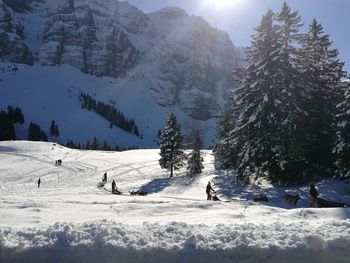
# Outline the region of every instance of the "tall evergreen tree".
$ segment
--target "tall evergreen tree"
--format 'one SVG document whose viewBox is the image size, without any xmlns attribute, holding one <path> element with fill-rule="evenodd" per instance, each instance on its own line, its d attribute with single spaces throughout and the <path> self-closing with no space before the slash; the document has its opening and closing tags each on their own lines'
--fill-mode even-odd
<svg viewBox="0 0 350 263">
<path fill-rule="evenodd" d="M 342 83 L 343 88 L 343 97 L 341 102 L 337 106 L 338 111 L 337 120 L 337 142 L 334 151 L 337 157 L 336 161 L 337 171 L 337 177 L 342 178 L 350 178 L 350 82 L 348 81 Z"/>
<path fill-rule="evenodd" d="M 255 29 L 256 33 L 252 38 L 252 43 L 247 55 L 248 67 L 237 72 L 240 79 L 240 85 L 235 91 L 235 105 L 234 112 L 238 116 L 233 133 L 231 145 L 238 145 L 237 165 L 238 167 L 238 175 L 243 176 L 247 168 L 255 171 L 258 175 L 266 175 L 273 180 L 279 176 L 285 162 L 284 136 L 282 126 L 288 116 L 288 109 L 283 103 L 284 100 L 281 82 L 282 77 L 280 55 L 279 51 L 281 47 L 277 27 L 273 24 L 274 18 L 274 13 L 270 9 L 263 17 L 259 26 Z"/>
<path fill-rule="evenodd" d="M 311 176 L 317 175 L 328 176 L 332 175 L 334 167 L 334 156 L 331 151 L 334 147 L 336 133 L 334 129 L 336 106 L 339 102 L 339 84 L 340 80 L 344 75 L 343 68 L 343 63 L 338 60 L 338 51 L 332 48 L 332 44 L 328 35 L 324 33 L 322 26 L 314 19 L 303 42 L 301 57 L 301 68 L 305 85 L 305 91 L 307 99 L 303 107 L 305 112 L 307 112 L 307 118 L 304 122 L 305 132 L 306 157 L 310 168 L 309 172 Z"/>
<path fill-rule="evenodd" d="M 2 110 L 0 112 L 0 141 L 9 140 L 15 140 L 16 138 L 15 130 L 14 126 L 13 117 L 9 112 L 4 112 L 6 111 Z"/>
<path fill-rule="evenodd" d="M 232 113 L 230 109 L 224 110 L 224 112 L 222 117 L 218 121 L 216 138 L 217 142 L 216 143 L 213 151 L 214 155 L 214 165 L 216 169 L 225 169 L 234 167 L 236 164 L 236 145 L 233 145 L 231 139 L 235 121 Z"/>
<path fill-rule="evenodd" d="M 280 81 L 281 101 L 280 110 L 283 111 L 284 118 L 280 128 L 280 137 L 283 153 L 283 164 L 281 172 L 275 180 L 282 181 L 285 183 L 292 183 L 304 181 L 306 176 L 305 170 L 306 164 L 303 141 L 304 136 L 303 129 L 303 124 L 301 120 L 305 119 L 306 113 L 303 111 L 301 106 L 305 100 L 305 94 L 303 90 L 303 80 L 302 76 L 299 72 L 300 47 L 305 34 L 300 34 L 300 29 L 303 24 L 298 11 L 292 11 L 286 2 L 284 2 L 280 12 L 276 16 L 277 28 L 279 40 L 279 58 L 281 69 Z"/>
<path fill-rule="evenodd" d="M 174 176 L 173 175 L 173 171 L 181 168 L 184 164 L 184 160 L 186 159 L 186 155 L 182 149 L 182 145 L 183 137 L 181 131 L 181 126 L 177 121 L 176 117 L 173 113 L 171 113 L 165 127 L 160 137 L 160 154 L 161 158 L 159 160 L 160 167 L 164 169 L 170 170 L 170 177 Z"/>
</svg>

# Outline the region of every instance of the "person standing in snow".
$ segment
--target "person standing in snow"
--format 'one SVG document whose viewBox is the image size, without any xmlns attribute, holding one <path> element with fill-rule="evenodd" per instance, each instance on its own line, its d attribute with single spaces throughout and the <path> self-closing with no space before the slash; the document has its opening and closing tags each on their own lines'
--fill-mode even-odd
<svg viewBox="0 0 350 263">
<path fill-rule="evenodd" d="M 316 189 L 314 184 L 311 184 L 310 187 L 309 194 L 310 192 L 311 199 L 312 203 L 311 201 L 312 207 L 314 207 L 314 209 L 317 205 L 317 201 L 318 193 Z"/>
<path fill-rule="evenodd" d="M 211 190 L 212 191 L 215 193 L 216 193 L 214 189 L 211 187 L 211 185 L 210 181 L 209 181 L 206 187 L 207 200 L 212 200 Z"/>
<path fill-rule="evenodd" d="M 105 172 L 103 176 L 102 182 L 105 183 L 107 183 L 107 172 Z"/>
<path fill-rule="evenodd" d="M 116 188 L 116 184 L 114 179 L 112 182 L 112 194 L 115 194 Z"/>
<path fill-rule="evenodd" d="M 39 177 L 37 184 L 38 184 L 38 188 L 40 188 L 41 180 Z"/>
</svg>

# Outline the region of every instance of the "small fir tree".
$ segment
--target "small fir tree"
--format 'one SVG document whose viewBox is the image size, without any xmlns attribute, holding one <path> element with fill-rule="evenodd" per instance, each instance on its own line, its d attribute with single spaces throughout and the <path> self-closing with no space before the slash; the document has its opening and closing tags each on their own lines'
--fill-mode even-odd
<svg viewBox="0 0 350 263">
<path fill-rule="evenodd" d="M 159 159 L 159 163 L 162 169 L 166 169 L 170 171 L 170 177 L 173 177 L 173 171 L 181 168 L 184 164 L 186 157 L 185 153 L 182 149 L 182 145 L 183 137 L 181 133 L 181 126 L 177 121 L 176 116 L 172 113 L 170 115 L 165 127 L 160 137 L 160 154 L 161 158 Z"/>
<path fill-rule="evenodd" d="M 187 170 L 190 175 L 194 174 L 198 174 L 202 172 L 203 166 L 203 158 L 201 155 L 201 149 L 203 144 L 198 130 L 196 130 L 193 136 L 192 147 L 193 151 L 189 154 L 188 159 L 187 166 Z"/>
</svg>

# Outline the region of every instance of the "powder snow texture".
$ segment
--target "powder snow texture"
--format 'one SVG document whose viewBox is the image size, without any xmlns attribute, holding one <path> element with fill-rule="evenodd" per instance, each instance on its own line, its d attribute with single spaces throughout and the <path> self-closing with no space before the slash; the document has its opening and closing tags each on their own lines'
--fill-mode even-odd
<svg viewBox="0 0 350 263">
<path fill-rule="evenodd" d="M 46 229 L 31 228 L 24 232 L 11 229 L 2 229 L 0 233 L 2 238 L 1 262 L 170 262 L 292 262 L 348 262 L 350 239 L 350 222 L 335 223 L 325 226 L 315 227 L 309 224 L 291 225 L 281 223 L 272 225 L 231 224 L 227 225 L 222 224 L 211 227 L 204 225 L 191 225 L 173 222 L 165 225 L 145 223 L 137 227 L 104 220 L 86 224 L 57 223 Z M 343 233 L 334 235 L 333 231 L 338 232 L 341 228 Z"/>
</svg>

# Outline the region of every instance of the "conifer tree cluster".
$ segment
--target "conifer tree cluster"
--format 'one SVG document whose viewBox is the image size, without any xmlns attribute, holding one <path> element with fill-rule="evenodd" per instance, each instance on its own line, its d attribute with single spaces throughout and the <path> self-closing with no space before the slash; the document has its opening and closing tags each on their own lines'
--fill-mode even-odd
<svg viewBox="0 0 350 263">
<path fill-rule="evenodd" d="M 82 100 L 82 108 L 89 110 L 89 111 L 93 110 L 104 118 L 109 121 L 111 125 L 114 125 L 123 130 L 138 137 L 140 137 L 139 129 L 138 128 L 134 120 L 130 120 L 125 117 L 120 111 L 118 111 L 116 107 L 109 105 L 99 101 L 97 101 L 90 96 L 90 95 L 84 93 L 80 93 L 80 100 Z"/>
<path fill-rule="evenodd" d="M 14 124 L 16 123 L 23 124 L 24 122 L 24 117 L 22 113 L 22 110 L 18 107 L 14 108 L 13 106 L 8 106 L 6 111 L 1 109 L 0 114 L 0 141 L 9 140 L 15 140 L 16 136 Z"/>
<path fill-rule="evenodd" d="M 340 88 L 340 80 L 344 77 L 343 64 L 337 57 L 338 51 L 332 48 L 332 43 L 320 24 L 315 19 L 311 24 L 307 33 L 300 33 L 301 19 L 297 11 L 292 11 L 285 2 L 280 12 L 275 13 L 271 10 L 267 11 L 256 28 L 247 53 L 247 67 L 236 71 L 237 76 L 240 82 L 239 87 L 234 91 L 233 106 L 231 110 L 231 117 L 224 116 L 219 126 L 218 137 L 218 142 L 215 148 L 215 163 L 218 168 L 234 167 L 237 171 L 239 177 L 243 179 L 253 173 L 258 177 L 265 177 L 276 183 L 285 184 L 293 184 L 334 175 L 335 161 L 334 148 L 336 139 L 335 118 L 337 110 L 336 105 L 340 103 L 342 95 Z"/>
<path fill-rule="evenodd" d="M 189 175 L 197 174 L 202 172 L 203 166 L 203 159 L 201 154 L 201 150 L 203 143 L 201 138 L 200 131 L 196 127 L 192 128 L 188 136 L 187 141 L 187 146 L 191 148 L 192 150 L 188 155 L 184 152 L 183 147 L 183 143 L 184 137 L 182 134 L 181 127 L 176 118 L 175 114 L 170 114 L 164 129 L 159 136 L 160 142 L 160 156 L 159 163 L 162 169 L 166 169 L 170 171 L 170 177 L 173 177 L 173 171 L 179 169 L 185 165 L 185 161 L 187 160 L 187 170 Z"/>
<path fill-rule="evenodd" d="M 135 146 L 123 147 L 117 145 L 113 147 L 108 144 L 106 140 L 104 140 L 102 144 L 95 136 L 93 139 L 89 140 L 84 144 L 77 143 L 72 140 L 67 140 L 64 144 L 64 146 L 69 148 L 76 149 L 94 150 L 111 151 L 122 151 L 138 149 L 139 148 Z"/>
<path fill-rule="evenodd" d="M 28 129 L 28 140 L 33 141 L 48 141 L 48 138 L 45 132 L 41 130 L 40 126 L 38 124 L 31 122 L 30 123 Z"/>
</svg>

